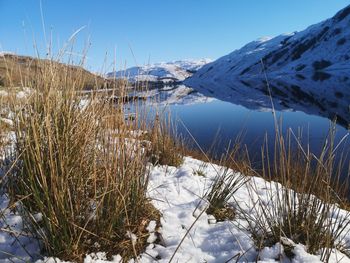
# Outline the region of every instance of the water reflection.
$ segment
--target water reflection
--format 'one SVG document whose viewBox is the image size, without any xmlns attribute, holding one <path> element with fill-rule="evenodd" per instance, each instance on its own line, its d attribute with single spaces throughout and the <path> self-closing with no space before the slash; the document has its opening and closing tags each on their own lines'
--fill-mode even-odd
<svg viewBox="0 0 350 263">
<path fill-rule="evenodd" d="M 329 131 L 331 120 L 337 119 L 336 132 L 336 142 L 341 141 L 348 133 L 350 117 L 349 111 L 350 95 L 350 82 L 348 77 L 332 75 L 331 77 L 315 81 L 315 76 L 295 75 L 297 76 L 283 76 L 270 78 L 267 85 L 266 80 L 260 78 L 248 79 L 240 79 L 233 83 L 227 84 L 212 83 L 205 86 L 201 85 L 194 90 L 185 86 L 165 87 L 152 90 L 149 94 L 157 104 L 166 105 L 174 121 L 177 125 L 177 131 L 185 137 L 189 137 L 189 131 L 200 146 L 206 151 L 213 149 L 211 153 L 217 157 L 224 153 L 232 140 L 243 133 L 242 144 L 247 145 L 251 160 L 260 163 L 261 147 L 267 134 L 272 150 L 275 132 L 274 125 L 274 120 L 271 109 L 272 103 L 276 110 L 277 118 L 282 120 L 282 133 L 286 133 L 287 129 L 291 129 L 296 134 L 302 134 L 302 142 L 310 146 L 310 151 L 318 155 L 321 151 L 325 139 Z M 344 142 L 344 148 L 349 147 L 349 142 Z"/>
<path fill-rule="evenodd" d="M 207 96 L 212 97 L 238 105 L 241 105 L 249 109 L 261 111 L 271 110 L 272 103 L 277 111 L 300 111 L 309 114 L 325 117 L 331 120 L 336 119 L 338 124 L 348 129 L 350 121 L 350 80 L 348 76 L 317 72 L 312 75 L 285 75 L 272 78 L 268 78 L 268 85 L 265 79 L 260 78 L 240 79 L 233 83 L 226 83 L 214 82 L 207 85 L 201 84 L 194 88 L 201 93 Z M 272 102 L 270 98 L 269 94 L 271 94 Z"/>
</svg>

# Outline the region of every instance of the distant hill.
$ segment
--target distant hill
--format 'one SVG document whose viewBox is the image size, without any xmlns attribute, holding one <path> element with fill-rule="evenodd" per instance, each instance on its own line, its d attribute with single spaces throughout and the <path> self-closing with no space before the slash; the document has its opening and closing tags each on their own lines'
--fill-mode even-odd
<svg viewBox="0 0 350 263">
<path fill-rule="evenodd" d="M 203 66 L 212 61 L 209 59 L 202 59 L 198 60 L 182 60 L 171 62 L 164 62 L 146 65 L 127 68 L 128 69 L 108 73 L 107 78 L 125 79 L 130 82 L 145 81 L 155 82 L 160 81 L 168 82 L 166 81 L 182 81 L 194 73 Z"/>
<path fill-rule="evenodd" d="M 62 73 L 66 72 L 68 68 L 70 74 L 75 74 L 82 78 L 84 89 L 101 88 L 108 88 L 112 87 L 114 82 L 98 75 L 92 73 L 78 66 L 73 66 L 49 60 L 35 58 L 27 56 L 23 56 L 7 53 L 0 53 L 0 86 L 27 86 L 33 81 L 34 81 L 37 75 L 42 73 L 44 67 L 49 65 L 49 63 L 54 63 L 57 69 L 62 71 Z"/>
</svg>

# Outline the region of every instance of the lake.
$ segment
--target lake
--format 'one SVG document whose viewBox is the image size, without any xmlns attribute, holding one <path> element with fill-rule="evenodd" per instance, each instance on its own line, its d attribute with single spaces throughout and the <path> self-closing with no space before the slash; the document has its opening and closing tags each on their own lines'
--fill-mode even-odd
<svg viewBox="0 0 350 263">
<path fill-rule="evenodd" d="M 247 146 L 252 161 L 259 161 L 261 154 L 261 149 L 266 133 L 272 144 L 275 132 L 274 118 L 271 107 L 273 103 L 277 118 L 281 120 L 283 133 L 290 129 L 297 135 L 302 133 L 304 145 L 308 144 L 312 153 L 319 154 L 331 125 L 331 120 L 337 119 L 338 123 L 334 127 L 336 131 L 336 143 L 348 136 L 349 120 L 350 84 L 346 76 L 338 76 L 320 81 L 300 79 L 288 78 L 284 76 L 283 81 L 279 78 L 269 81 L 269 89 L 266 88 L 266 81 L 258 79 L 241 80 L 231 85 L 223 84 L 210 85 L 194 90 L 183 85 L 163 88 L 151 91 L 152 98 L 157 98 L 157 107 L 163 107 L 170 112 L 173 121 L 176 125 L 178 133 L 189 139 L 189 132 L 205 152 L 212 149 L 211 153 L 217 156 L 225 152 L 229 144 L 242 133 L 241 142 Z M 341 145 L 346 148 L 350 146 L 347 139 Z"/>
</svg>

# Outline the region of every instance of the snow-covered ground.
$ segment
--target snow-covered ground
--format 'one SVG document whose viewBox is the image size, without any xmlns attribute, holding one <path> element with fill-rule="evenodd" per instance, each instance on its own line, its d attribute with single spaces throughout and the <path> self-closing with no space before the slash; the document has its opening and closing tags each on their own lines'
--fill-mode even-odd
<svg viewBox="0 0 350 263">
<path fill-rule="evenodd" d="M 32 94 L 33 91 L 34 90 L 28 87 L 13 87 L 12 89 L 11 87 L 11 91 L 9 94 L 9 90 L 4 89 L 0 89 L 0 98 L 9 97 L 7 96 L 15 95 L 17 99 L 24 99 L 28 97 L 28 96 Z"/>
<path fill-rule="evenodd" d="M 107 76 L 109 78 L 123 78 L 127 79 L 131 82 L 142 81 L 181 81 L 190 76 L 200 68 L 211 61 L 210 59 L 201 59 L 199 60 L 182 60 L 170 62 L 164 62 L 133 67 L 127 68 L 128 69 L 108 73 Z"/>
<path fill-rule="evenodd" d="M 320 255 L 309 255 L 302 244 L 296 244 L 293 252 L 296 257 L 291 261 L 285 256 L 282 245 L 278 243 L 271 247 L 266 247 L 259 253 L 256 249 L 250 233 L 242 227 L 248 224 L 243 219 L 237 218 L 232 221 L 215 222 L 212 217 L 205 212 L 202 198 L 217 174 L 223 173 L 223 167 L 186 157 L 183 164 L 179 168 L 164 166 L 151 167 L 149 190 L 148 194 L 153 204 L 161 213 L 161 227 L 157 230 L 155 222 L 151 222 L 148 227 L 150 234 L 146 251 L 136 260 L 130 261 L 143 263 L 154 262 L 179 262 L 237 262 L 286 262 L 320 262 Z M 20 258 L 30 260 L 26 252 L 36 255 L 40 253 L 37 242 L 22 236 L 17 241 L 13 234 L 8 231 L 0 231 L 0 262 L 21 262 Z M 254 213 L 253 207 L 256 199 L 268 200 L 268 191 L 274 185 L 260 178 L 252 177 L 245 185 L 241 187 L 229 201 L 232 206 L 239 204 L 242 209 L 250 213 Z M 8 225 L 15 226 L 19 234 L 24 228 L 21 217 L 7 209 L 8 199 L 4 194 L 1 198 L 1 207 Z M 85 263 L 94 262 L 98 263 L 109 262 L 103 252 L 86 256 Z M 349 258 L 338 251 L 333 251 L 330 262 L 350 262 Z M 155 244 L 155 230 L 162 235 L 162 244 Z M 57 259 L 50 258 L 36 261 L 39 262 L 63 262 Z M 120 256 L 116 255 L 111 262 L 121 262 Z M 346 211 L 341 211 L 342 215 L 347 216 Z M 202 176 L 198 175 L 197 171 L 201 171 Z M 238 177 L 232 170 L 228 171 Z M 2 225 L 2 229 L 6 229 L 6 225 Z M 345 239 L 350 241 L 348 234 Z"/>
</svg>

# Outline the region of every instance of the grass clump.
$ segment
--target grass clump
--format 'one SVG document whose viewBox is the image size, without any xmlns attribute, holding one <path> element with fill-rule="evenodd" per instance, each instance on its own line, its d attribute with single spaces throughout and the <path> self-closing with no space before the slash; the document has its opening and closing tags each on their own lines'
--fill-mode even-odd
<svg viewBox="0 0 350 263">
<path fill-rule="evenodd" d="M 233 220 L 235 216 L 235 212 L 233 207 L 229 206 L 228 202 L 238 190 L 241 186 L 245 184 L 247 178 L 241 174 L 232 172 L 229 168 L 223 168 L 223 171 L 219 171 L 215 177 L 213 182 L 205 196 L 205 198 L 208 202 L 209 205 L 207 209 L 207 213 L 213 215 L 217 221 Z"/>
<path fill-rule="evenodd" d="M 230 153 L 228 153 L 222 157 L 219 163 L 223 165 L 220 171 L 217 171 L 214 179 L 212 184 L 205 195 L 205 199 L 208 201 L 209 205 L 207 209 L 207 213 L 213 215 L 217 221 L 232 220 L 235 218 L 236 213 L 233 207 L 228 204 L 229 201 L 234 195 L 242 186 L 246 184 L 249 179 L 245 174 L 240 171 L 245 171 L 247 162 L 245 161 L 241 151 L 240 150 L 240 144 L 236 143 L 234 147 L 230 151 Z M 232 169 L 228 167 L 234 167 Z M 238 160 L 238 155 L 240 156 Z"/>
<path fill-rule="evenodd" d="M 194 169 L 193 171 L 193 175 L 204 177 L 206 177 L 206 173 L 205 171 L 208 166 L 208 163 L 204 162 L 202 162 L 199 167 L 198 169 Z"/>
<path fill-rule="evenodd" d="M 247 183 L 249 179 L 248 175 L 252 173 L 253 169 L 251 167 L 247 151 L 242 151 L 241 146 L 241 135 L 237 136 L 233 145 L 229 144 L 226 151 L 226 154 L 222 154 L 219 159 L 210 158 L 210 151 L 206 154 L 199 144 L 187 128 L 184 123 L 182 123 L 198 149 L 190 148 L 185 148 L 186 154 L 195 158 L 204 161 L 197 169 L 193 171 L 193 176 L 201 176 L 205 177 L 206 175 L 205 171 L 208 165 L 211 165 L 214 169 L 216 174 L 212 183 L 204 195 L 203 199 L 207 202 L 207 207 L 206 212 L 209 214 L 214 216 L 217 221 L 232 220 L 235 218 L 236 214 L 235 208 L 230 205 L 229 201 L 240 188 Z M 213 165 L 215 164 L 219 165 L 220 169 L 219 170 Z"/>
<path fill-rule="evenodd" d="M 149 137 L 151 143 L 149 148 L 148 153 L 150 157 L 150 161 L 155 165 L 166 165 L 178 167 L 183 163 L 184 148 L 181 142 L 181 139 L 176 135 L 176 131 L 173 130 L 173 126 L 171 122 L 170 115 L 168 115 L 168 119 L 164 118 L 160 119 L 159 115 L 156 115 Z"/>
<path fill-rule="evenodd" d="M 333 249 L 337 249 L 348 254 L 347 244 L 343 240 L 344 236 L 348 233 L 350 224 L 349 212 L 341 209 L 338 203 L 342 202 L 340 195 L 342 191 L 340 176 L 342 161 L 336 162 L 335 155 L 340 146 L 334 144 L 334 134 L 332 129 L 318 158 L 302 146 L 301 141 L 296 137 L 297 149 L 293 154 L 291 143 L 292 131 L 288 133 L 286 137 L 280 136 L 277 130 L 276 136 L 274 158 L 272 163 L 263 153 L 263 177 L 271 181 L 265 183 L 265 195 L 257 194 L 260 190 L 252 183 L 250 187 L 250 200 L 254 207 L 248 211 L 243 211 L 243 216 L 249 224 L 249 228 L 259 249 L 267 246 L 271 246 L 278 242 L 284 245 L 284 251 L 286 255 L 292 258 L 295 244 L 304 244 L 308 253 L 320 255 L 322 261 L 328 262 Z"/>
<path fill-rule="evenodd" d="M 137 140 L 130 139 L 130 132 L 138 127 L 124 120 L 123 106 L 106 103 L 102 93 L 92 91 L 88 97 L 82 100 L 81 91 L 85 86 L 83 76 L 67 67 L 64 71 L 57 69 L 62 66 L 55 63 L 49 64 L 46 60 L 35 80 L 29 83 L 30 87 L 35 90 L 19 110 L 14 99 L 12 108 L 13 114 L 14 130 L 16 135 L 14 155 L 18 161 L 9 183 L 9 191 L 13 200 L 21 203 L 23 215 L 30 224 L 34 235 L 41 239 L 45 254 L 67 260 L 82 261 L 85 254 L 100 251 L 121 255 L 125 258 L 136 257 L 144 248 L 147 236 L 146 228 L 149 221 L 159 219 L 159 215 L 151 205 L 146 196 L 148 183 L 147 156 Z M 134 234 L 138 239 L 131 238 Z"/>
</svg>

